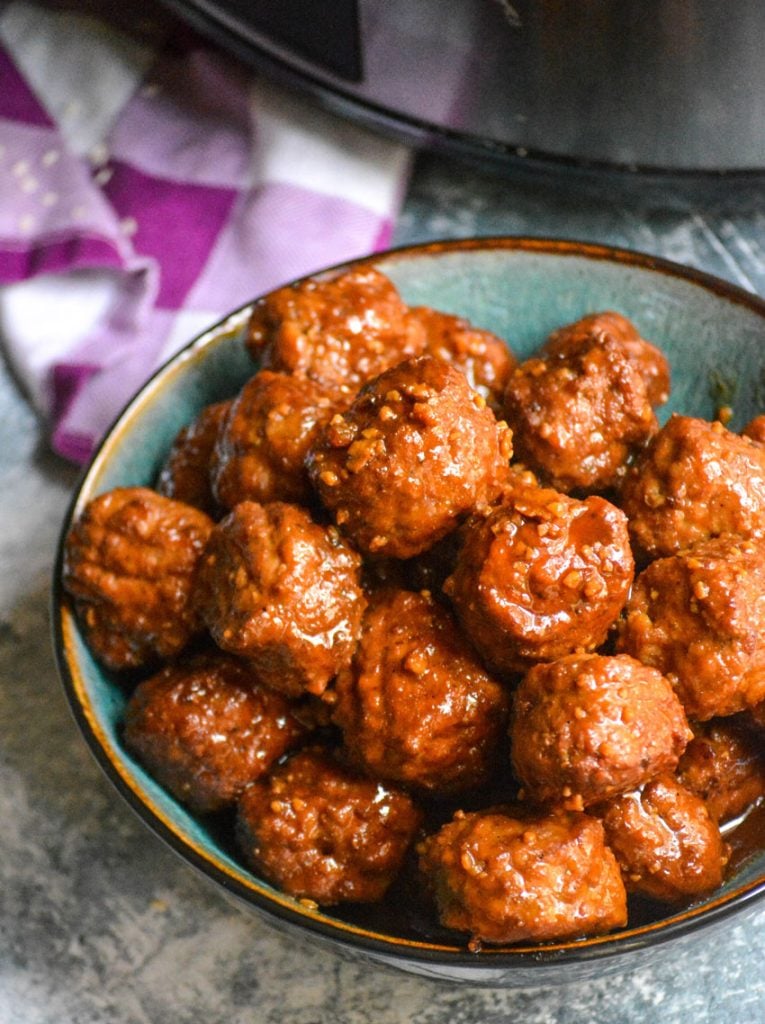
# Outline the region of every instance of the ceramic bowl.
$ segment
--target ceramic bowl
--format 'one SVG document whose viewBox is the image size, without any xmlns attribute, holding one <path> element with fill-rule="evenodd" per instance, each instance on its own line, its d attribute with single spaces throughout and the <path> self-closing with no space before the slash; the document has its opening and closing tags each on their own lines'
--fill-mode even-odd
<svg viewBox="0 0 765 1024">
<path fill-rule="evenodd" d="M 674 392 L 661 417 L 675 410 L 711 418 L 722 403 L 734 407 L 734 429 L 765 408 L 765 302 L 710 276 L 644 255 L 587 244 L 533 239 L 500 238 L 435 243 L 392 251 L 366 259 L 391 277 L 407 302 L 459 314 L 507 339 L 519 357 L 528 357 L 554 328 L 597 310 L 615 309 L 632 318 L 643 335 L 661 345 L 671 361 Z M 138 815 L 190 864 L 244 906 L 299 935 L 327 941 L 341 952 L 426 975 L 475 984 L 524 986 L 585 979 L 638 964 L 709 932 L 713 926 L 756 907 L 765 889 L 765 852 L 751 857 L 711 897 L 679 910 L 648 908 L 625 929 L 603 937 L 541 946 L 488 947 L 476 954 L 468 951 L 464 940 L 419 916 L 416 901 L 399 892 L 382 910 L 366 907 L 314 911 L 283 895 L 244 868 L 227 833 L 191 815 L 143 771 L 122 746 L 119 729 L 125 698 L 124 688 L 92 658 L 62 592 L 60 549 L 53 594 L 56 653 L 66 692 L 82 732 L 101 766 Z M 110 430 L 85 473 L 63 525 L 62 538 L 87 501 L 117 485 L 151 485 L 177 431 L 205 405 L 233 395 L 255 370 L 241 342 L 250 309 L 248 304 L 193 341 L 160 369 L 132 400 Z"/>
</svg>

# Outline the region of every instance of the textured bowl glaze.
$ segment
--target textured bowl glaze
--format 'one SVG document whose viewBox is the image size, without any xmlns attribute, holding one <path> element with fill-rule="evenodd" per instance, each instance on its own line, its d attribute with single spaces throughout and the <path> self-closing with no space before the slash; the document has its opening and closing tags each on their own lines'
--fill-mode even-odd
<svg viewBox="0 0 765 1024">
<path fill-rule="evenodd" d="M 674 390 L 661 418 L 675 410 L 710 418 L 721 404 L 734 407 L 734 430 L 765 408 L 765 302 L 715 278 L 641 254 L 564 241 L 502 238 L 456 241 L 395 250 L 366 260 L 390 276 L 407 302 L 459 314 L 507 339 L 519 358 L 530 356 L 551 330 L 591 312 L 614 308 L 634 320 L 641 333 L 661 346 L 671 361 Z M 142 770 L 121 745 L 119 726 L 125 701 L 125 689 L 92 658 L 62 592 L 60 543 L 53 587 L 54 644 L 65 690 L 83 735 L 107 775 L 142 819 L 189 863 L 243 905 L 264 914 L 297 938 L 310 936 L 330 943 L 339 952 L 434 977 L 477 984 L 512 986 L 539 985 L 591 978 L 610 970 L 635 966 L 701 935 L 709 938 L 710 928 L 756 907 L 765 889 L 765 852 L 751 858 L 711 897 L 678 911 L 650 909 L 627 929 L 604 937 L 542 946 L 491 947 L 471 954 L 459 937 L 417 917 L 404 890 L 381 912 L 362 907 L 323 911 L 309 909 L 263 882 L 242 866 L 225 832 L 192 816 Z M 255 370 L 241 340 L 251 305 L 239 309 L 191 343 L 159 370 L 132 400 L 110 430 L 85 473 L 63 524 L 62 539 L 86 502 L 117 485 L 152 485 L 175 434 L 205 405 L 233 395 Z"/>
</svg>

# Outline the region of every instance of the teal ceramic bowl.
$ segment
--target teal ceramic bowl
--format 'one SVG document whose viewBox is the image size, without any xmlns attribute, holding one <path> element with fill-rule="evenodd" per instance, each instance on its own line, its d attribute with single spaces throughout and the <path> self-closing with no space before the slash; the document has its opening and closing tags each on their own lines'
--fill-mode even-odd
<svg viewBox="0 0 765 1024">
<path fill-rule="evenodd" d="M 622 931 L 594 939 L 539 946 L 490 947 L 472 954 L 460 937 L 439 928 L 416 910 L 417 901 L 396 893 L 383 909 L 313 910 L 283 895 L 242 867 L 227 831 L 194 818 L 143 771 L 124 749 L 119 736 L 125 691 L 91 656 L 62 592 L 60 550 L 53 594 L 55 646 L 62 679 L 78 724 L 101 766 L 139 816 L 191 865 L 244 907 L 257 911 L 296 936 L 326 941 L 341 953 L 448 980 L 503 986 L 541 985 L 591 978 L 610 970 L 637 966 L 702 936 L 708 941 L 710 929 L 757 907 L 765 889 L 765 852 L 750 857 L 714 896 L 679 910 L 649 908 Z M 459 314 L 507 339 L 519 357 L 528 357 L 554 328 L 594 311 L 614 308 L 632 318 L 644 336 L 661 345 L 672 363 L 673 391 L 663 417 L 675 410 L 711 418 L 722 403 L 734 407 L 734 429 L 765 408 L 765 302 L 710 276 L 644 255 L 578 243 L 532 239 L 502 238 L 445 242 L 398 250 L 366 259 L 390 276 L 407 302 Z M 63 525 L 62 538 L 85 504 L 97 494 L 119 485 L 152 485 L 175 433 L 207 404 L 233 395 L 255 370 L 241 342 L 251 306 L 245 306 L 196 339 L 158 371 L 129 404 L 109 432 L 85 473 Z"/>
</svg>

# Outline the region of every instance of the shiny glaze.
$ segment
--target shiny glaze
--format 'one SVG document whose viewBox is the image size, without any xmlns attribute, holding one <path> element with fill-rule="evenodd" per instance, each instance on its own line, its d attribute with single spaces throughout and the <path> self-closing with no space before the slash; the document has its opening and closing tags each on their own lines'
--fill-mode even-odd
<svg viewBox="0 0 765 1024">
<path fill-rule="evenodd" d="M 349 662 L 358 636 L 364 601 L 360 585 L 360 557 L 340 537 L 335 528 L 317 525 L 304 508 L 284 503 L 259 504 L 242 502 L 214 528 L 200 563 L 195 601 L 216 643 L 223 649 L 247 659 L 265 683 L 289 695 L 321 694 L 339 669 Z"/>
<path fill-rule="evenodd" d="M 511 435 L 505 423 L 498 423 L 482 397 L 472 390 L 462 372 L 430 356 L 405 361 L 366 384 L 347 411 L 334 417 L 309 455 L 309 472 L 321 500 L 343 532 L 366 555 L 404 559 L 422 553 L 455 528 L 476 505 L 496 498 L 512 452 Z"/>
<path fill-rule="evenodd" d="M 576 651 L 591 650 L 602 644 L 625 603 L 633 580 L 634 565 L 629 543 L 626 518 L 620 510 L 598 496 L 579 501 L 552 490 L 517 484 L 510 486 L 502 504 L 482 519 L 477 517 L 463 532 L 464 541 L 453 572 L 444 585 L 465 631 L 490 666 L 502 675 L 523 670 L 538 661 L 550 661 Z"/>
<path fill-rule="evenodd" d="M 747 437 L 741 437 L 724 428 L 720 422 L 708 422 L 688 416 L 673 415 L 625 478 L 620 503 L 630 521 L 630 532 L 637 551 L 641 556 L 658 557 L 674 554 L 701 541 L 728 533 L 747 537 L 765 535 L 765 448 Z"/>
</svg>

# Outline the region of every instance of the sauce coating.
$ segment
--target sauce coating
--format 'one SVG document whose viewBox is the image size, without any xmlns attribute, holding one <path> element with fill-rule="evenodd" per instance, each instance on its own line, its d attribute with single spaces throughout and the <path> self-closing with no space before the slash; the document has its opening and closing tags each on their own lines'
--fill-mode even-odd
<svg viewBox="0 0 765 1024">
<path fill-rule="evenodd" d="M 246 344 L 253 357 L 259 360 L 262 367 L 310 378 L 331 391 L 350 397 L 366 381 L 407 358 L 422 353 L 425 345 L 425 331 L 419 320 L 412 316 L 390 280 L 374 268 L 360 268 L 331 279 L 310 279 L 280 289 L 256 303 L 249 325 Z"/>
<path fill-rule="evenodd" d="M 360 556 L 347 545 L 333 527 L 324 527 L 314 522 L 305 509 L 283 503 L 261 504 L 243 501 L 213 529 L 200 562 L 194 602 L 217 644 L 224 650 L 247 659 L 264 682 L 287 695 L 321 694 L 339 669 L 349 662 L 357 641 L 364 601 L 360 585 Z"/>
<path fill-rule="evenodd" d="M 464 373 L 471 387 L 482 396 L 497 414 L 501 414 L 503 396 L 509 377 L 517 362 L 506 343 L 489 331 L 476 328 L 463 318 L 439 312 L 427 307 L 417 307 L 411 310 L 411 315 L 423 325 L 425 333 L 425 353 L 453 365 Z"/>
<path fill-rule="evenodd" d="M 454 572 L 444 584 L 444 591 L 450 598 L 464 629 L 491 669 L 503 675 L 522 670 L 539 661 L 551 661 L 579 650 L 591 650 L 602 644 L 627 599 L 634 569 L 625 516 L 614 506 L 598 496 L 579 501 L 552 490 L 520 486 L 511 491 L 505 503 L 467 525 Z"/>
<path fill-rule="evenodd" d="M 640 360 L 636 361 L 619 336 L 604 330 L 589 330 L 581 337 L 575 324 L 568 335 L 564 333 L 552 342 L 549 350 L 521 364 L 510 376 L 505 395 L 504 413 L 513 433 L 517 456 L 550 485 L 563 492 L 578 491 L 591 492 L 615 487 L 625 474 L 629 461 L 659 429 L 651 398 L 653 391 L 646 382 Z"/>
<path fill-rule="evenodd" d="M 653 562 L 639 575 L 629 601 L 618 644 L 619 649 L 660 670 L 672 682 L 689 718 L 700 721 L 749 709 L 765 698 L 765 543 L 725 536 L 697 544 L 682 553 Z"/>
<path fill-rule="evenodd" d="M 307 734 L 286 698 L 261 684 L 251 669 L 235 658 L 221 654 L 207 654 L 185 663 L 170 665 L 140 684 L 131 696 L 125 712 L 124 737 L 126 745 L 164 786 L 197 813 L 213 813 L 233 804 L 245 787 L 267 772 L 273 763 Z"/>
<path fill-rule="evenodd" d="M 762 536 L 765 532 L 765 448 L 747 437 L 741 437 L 727 430 L 718 422 L 710 423 L 697 418 L 673 415 L 625 478 L 620 503 L 629 520 L 632 539 L 639 557 L 649 559 L 674 554 L 702 541 L 728 533 L 746 537 Z"/>
<path fill-rule="evenodd" d="M 283 288 L 255 304 L 246 344 L 261 366 L 236 397 L 205 409 L 175 440 L 153 490 L 121 487 L 89 504 L 66 540 L 65 581 L 93 652 L 110 668 L 151 670 L 127 703 L 124 742 L 158 780 L 196 813 L 236 819 L 234 838 L 244 861 L 294 898 L 324 905 L 382 900 L 394 880 L 416 885 L 406 854 L 421 832 L 420 869 L 434 897 L 430 915 L 479 943 L 559 940 L 606 932 L 627 922 L 627 890 L 674 903 L 696 898 L 720 884 L 728 855 L 717 824 L 749 816 L 729 837 L 740 863 L 743 830 L 756 821 L 765 783 L 760 752 L 765 704 L 760 636 L 764 635 L 765 435 L 758 417 L 738 436 L 715 424 L 677 415 L 659 432 L 653 409 L 668 398 L 668 361 L 625 317 L 609 310 L 553 331 L 536 356 L 518 366 L 502 340 L 454 315 L 406 304 L 383 274 L 364 267 Z M 216 652 L 177 660 L 207 627 Z M 629 540 L 642 563 L 659 558 L 642 573 L 623 612 L 635 568 Z M 494 416 L 503 407 L 517 435 Z"/>
<path fill-rule="evenodd" d="M 204 626 L 191 599 L 200 557 L 213 527 L 213 522 L 204 512 L 143 487 L 117 488 L 90 501 L 66 537 L 63 576 L 64 587 L 74 599 L 77 613 L 94 653 L 111 669 L 139 668 L 178 655 Z"/>
<path fill-rule="evenodd" d="M 497 943 L 559 939 L 600 934 L 627 923 L 626 894 L 614 855 L 605 843 L 602 824 L 586 814 L 558 810 L 538 816 L 500 809 L 458 815 L 446 826 L 419 846 L 421 871 L 433 889 L 441 921 L 445 926 L 469 933 L 473 940 Z"/>
<path fill-rule="evenodd" d="M 332 416 L 338 407 L 337 401 L 320 385 L 308 379 L 262 369 L 240 391 L 218 433 L 211 454 L 210 476 L 212 488 L 220 505 L 229 510 L 241 501 L 250 500 L 259 502 L 282 501 L 306 504 L 311 501 L 312 494 L 304 463 L 308 450 L 322 427 Z"/>
<path fill-rule="evenodd" d="M 486 782 L 497 763 L 500 745 L 505 733 L 510 697 L 502 685 L 489 676 L 460 632 L 451 614 L 430 596 L 403 590 L 386 589 L 374 595 L 366 612 L 359 644 L 351 664 L 337 679 L 334 720 L 342 728 L 347 749 L 369 774 L 437 794 L 447 794 L 472 788 Z"/>
<path fill-rule="evenodd" d="M 159 493 L 198 508 L 214 518 L 218 517 L 219 507 L 213 491 L 210 470 L 210 464 L 219 432 L 226 419 L 232 404 L 230 400 L 207 406 L 194 421 L 178 433 L 158 477 L 156 489 Z"/>
<path fill-rule="evenodd" d="M 747 812 L 765 797 L 765 752 L 762 741 L 762 736 L 749 716 L 740 715 L 727 718 L 716 719 L 694 725 L 694 737 L 688 745 L 678 765 L 677 778 L 688 789 L 704 801 L 713 820 L 723 824 Z"/>
<path fill-rule="evenodd" d="M 463 374 L 453 367 L 428 355 L 402 363 L 366 384 L 346 413 L 335 415 L 308 456 L 309 473 L 320 498 L 350 542 L 368 556 L 408 558 L 425 551 L 454 528 L 477 505 L 497 497 L 512 453 L 511 435 L 505 423 L 498 423 L 482 397 L 472 390 Z"/>
<path fill-rule="evenodd" d="M 673 771 L 692 734 L 681 705 L 668 681 L 657 671 L 626 655 L 607 656 L 587 654 L 569 656 L 552 663 L 536 665 L 525 675 L 515 693 L 512 712 L 511 741 L 513 765 L 530 801 L 542 803 L 560 803 L 578 809 L 640 785 L 662 772 Z"/>
<path fill-rule="evenodd" d="M 685 788 L 672 775 L 661 775 L 634 791 L 617 796 L 593 810 L 603 821 L 607 843 L 616 856 L 628 890 L 662 901 L 673 903 L 700 896 L 718 887 L 722 881 L 727 852 L 718 828 L 703 801 Z"/>
<path fill-rule="evenodd" d="M 274 770 L 266 780 L 257 782 L 244 791 L 238 805 L 237 832 L 239 844 L 249 864 L 289 894 L 327 906 L 342 902 L 379 902 L 397 874 L 422 818 L 412 799 L 401 790 L 346 770 L 329 752 L 316 747 L 298 753 Z"/>
</svg>

